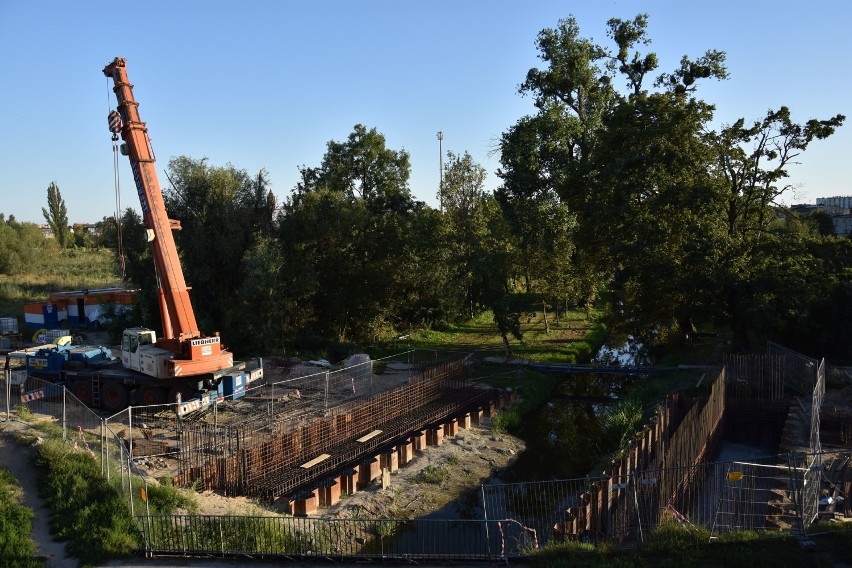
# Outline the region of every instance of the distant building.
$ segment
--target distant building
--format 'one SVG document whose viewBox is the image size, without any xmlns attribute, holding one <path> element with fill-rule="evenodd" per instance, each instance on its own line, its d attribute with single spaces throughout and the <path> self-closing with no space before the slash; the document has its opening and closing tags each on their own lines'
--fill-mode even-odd
<svg viewBox="0 0 852 568">
<path fill-rule="evenodd" d="M 816 198 L 816 204 L 818 208 L 832 214 L 844 215 L 849 214 L 852 209 L 852 196 L 837 196 L 833 197 Z"/>
<path fill-rule="evenodd" d="M 845 215 L 833 215 L 832 220 L 834 224 L 834 234 L 840 236 L 847 236 L 852 235 L 852 214 L 847 214 Z"/>
</svg>

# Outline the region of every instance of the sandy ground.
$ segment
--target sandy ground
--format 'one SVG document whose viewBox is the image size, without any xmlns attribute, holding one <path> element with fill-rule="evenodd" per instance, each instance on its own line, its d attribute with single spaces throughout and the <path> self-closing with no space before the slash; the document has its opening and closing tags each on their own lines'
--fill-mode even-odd
<svg viewBox="0 0 852 568">
<path fill-rule="evenodd" d="M 50 520 L 51 512 L 39 495 L 34 462 L 36 448 L 20 445 L 15 439 L 15 434 L 31 427 L 25 424 L 13 421 L 6 422 L 4 416 L 0 425 L 0 467 L 5 467 L 18 479 L 23 491 L 23 504 L 33 510 L 32 535 L 38 549 L 37 554 L 47 559 L 47 566 L 51 568 L 70 568 L 80 565 L 76 559 L 65 557 L 65 543 L 54 541 L 50 529 Z"/>
</svg>

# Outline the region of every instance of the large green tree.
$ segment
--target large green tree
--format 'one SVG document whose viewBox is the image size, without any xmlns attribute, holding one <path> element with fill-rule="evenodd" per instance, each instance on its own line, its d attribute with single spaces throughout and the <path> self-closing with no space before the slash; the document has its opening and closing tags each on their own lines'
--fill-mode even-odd
<svg viewBox="0 0 852 568">
<path fill-rule="evenodd" d="M 42 208 L 42 212 L 46 222 L 50 228 L 57 243 L 63 248 L 71 244 L 73 240 L 70 230 L 67 209 L 65 202 L 56 183 L 51 181 L 47 189 L 47 208 Z"/>
<path fill-rule="evenodd" d="M 303 273 L 304 290 L 311 291 L 311 310 L 316 316 L 312 323 L 317 333 L 344 341 L 363 341 L 375 339 L 392 331 L 402 307 L 402 299 L 410 288 L 410 269 L 417 265 L 409 239 L 411 227 L 424 205 L 413 200 L 408 185 L 410 166 L 407 151 L 386 148 L 384 136 L 358 123 L 345 142 L 330 141 L 320 167 L 301 167 L 301 181 L 284 207 L 280 222 L 280 235 L 286 258 L 295 269 Z M 331 290 L 338 291 L 334 298 L 328 295 Z"/>
<path fill-rule="evenodd" d="M 270 198 L 268 177 L 262 169 L 255 177 L 229 164 L 225 166 L 211 166 L 206 159 L 197 159 L 182 156 L 170 159 L 167 171 L 168 184 L 163 190 L 165 204 L 171 218 L 180 221 L 182 229 L 175 236 L 187 282 L 192 288 L 192 300 L 201 329 L 207 333 L 223 329 L 226 321 L 234 321 L 230 313 L 234 306 L 234 298 L 241 288 L 245 277 L 243 262 L 246 251 L 251 250 L 262 237 L 271 235 L 273 229 L 274 199 Z"/>
<path fill-rule="evenodd" d="M 720 292 L 720 312 L 731 325 L 734 333 L 734 344 L 739 348 L 748 348 L 751 343 L 750 333 L 755 332 L 761 337 L 772 333 L 775 323 L 781 318 L 776 310 L 781 309 L 770 290 L 789 289 L 785 283 L 793 273 L 802 274 L 786 257 L 789 253 L 791 232 L 779 230 L 778 214 L 779 197 L 790 190 L 788 169 L 813 141 L 828 138 L 846 119 L 840 114 L 825 120 L 811 119 L 803 123 L 795 123 L 787 106 L 774 111 L 770 110 L 765 117 L 747 126 L 744 118 L 709 135 L 716 154 L 714 172 L 722 189 L 720 213 L 725 224 L 726 236 L 723 255 L 717 269 L 715 286 Z M 799 287 L 799 295 L 808 296 L 807 288 Z"/>
</svg>

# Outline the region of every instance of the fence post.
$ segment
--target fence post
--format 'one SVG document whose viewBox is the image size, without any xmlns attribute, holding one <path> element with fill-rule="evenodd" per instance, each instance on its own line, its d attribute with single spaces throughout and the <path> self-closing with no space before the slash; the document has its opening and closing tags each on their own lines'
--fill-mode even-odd
<svg viewBox="0 0 852 568">
<path fill-rule="evenodd" d="M 101 456 L 102 474 L 104 474 L 109 482 L 110 479 L 110 473 L 107 442 L 107 431 L 106 418 L 101 418 Z"/>
<path fill-rule="evenodd" d="M 486 542 L 486 554 L 488 559 L 491 559 L 490 540 L 488 525 L 487 504 L 484 488 L 484 485 L 481 485 L 481 490 L 483 511 L 484 521 L 484 526 Z"/>
<path fill-rule="evenodd" d="M 328 410 L 328 401 L 329 381 L 329 372 L 327 371 L 326 370 L 325 375 L 325 410 Z"/>
<path fill-rule="evenodd" d="M 66 408 L 66 400 L 67 402 L 66 395 L 67 390 L 63 385 L 62 394 L 63 392 L 62 403 L 62 422 L 63 440 L 67 440 L 67 431 Z"/>
<path fill-rule="evenodd" d="M 11 369 L 7 368 L 5 371 L 5 383 L 6 399 L 6 421 L 8 422 L 11 420 L 10 413 L 11 382 Z"/>
<path fill-rule="evenodd" d="M 643 536 L 642 525 L 641 512 L 639 507 L 637 486 L 636 483 L 635 472 L 631 470 L 629 473 L 630 484 L 632 488 L 634 500 L 634 505 L 636 509 L 638 535 L 640 544 L 644 544 L 644 540 Z"/>
</svg>

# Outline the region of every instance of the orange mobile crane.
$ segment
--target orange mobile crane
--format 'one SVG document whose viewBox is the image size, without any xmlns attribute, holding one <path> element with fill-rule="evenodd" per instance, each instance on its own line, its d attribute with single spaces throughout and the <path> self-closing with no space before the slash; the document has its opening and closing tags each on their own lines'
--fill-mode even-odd
<svg viewBox="0 0 852 568">
<path fill-rule="evenodd" d="M 259 358 L 254 365 L 235 363 L 231 352 L 223 348 L 218 332 L 211 336 L 204 336 L 198 329 L 172 232 L 181 228 L 179 222 L 168 218 L 155 167 L 155 159 L 145 123 L 141 121 L 133 92 L 133 86 L 128 80 L 125 58 L 116 58 L 103 69 L 104 75 L 113 79 L 118 108 L 110 112 L 109 123 L 115 142 L 120 134 L 122 139 L 121 152 L 129 158 L 158 279 L 158 295 L 163 332 L 159 339 L 153 330 L 141 327 L 126 329 L 123 333 L 121 349 L 121 369 L 100 369 L 88 393 L 85 378 L 81 381 L 79 374 L 63 372 L 62 376 L 72 385 L 82 385 L 80 393 L 100 400 L 105 408 L 113 410 L 126 406 L 131 397 L 139 404 L 154 404 L 179 401 L 183 403 L 177 412 L 185 413 L 208 405 L 222 396 L 219 386 L 223 378 L 241 378 L 242 385 L 262 377 L 262 362 Z M 233 387 L 225 390 L 233 394 Z"/>
<path fill-rule="evenodd" d="M 198 329 L 172 232 L 181 228 L 179 222 L 168 218 L 155 167 L 155 159 L 145 123 L 140 120 L 137 103 L 133 96 L 133 86 L 128 80 L 125 59 L 117 58 L 103 69 L 104 74 L 113 79 L 119 109 L 111 112 L 110 125 L 114 139 L 119 131 L 124 142 L 122 152 L 128 156 L 141 205 L 159 283 L 158 295 L 164 336 L 155 340 L 155 345 L 169 355 L 158 358 L 156 366 L 149 360 L 143 361 L 130 357 L 124 365 L 159 378 L 195 375 L 223 370 L 233 366 L 233 355 L 222 347 L 218 333 L 211 337 L 204 337 Z"/>
<path fill-rule="evenodd" d="M 236 398 L 245 394 L 246 386 L 263 376 L 262 360 L 258 358 L 250 363 L 234 362 L 232 353 L 223 348 L 219 335 L 205 336 L 198 329 L 172 232 L 180 229 L 180 223 L 168 218 L 155 167 L 155 159 L 145 123 L 141 121 L 126 70 L 125 60 L 117 57 L 102 70 L 112 80 L 119 107 L 108 115 L 115 145 L 120 134 L 123 141 L 121 152 L 129 158 L 153 257 L 158 281 L 158 295 L 163 332 L 159 338 L 154 330 L 140 327 L 126 329 L 123 333 L 120 360 L 104 347 L 75 345 L 66 343 L 42 346 L 13 353 L 7 356 L 7 367 L 11 357 L 24 361 L 27 374 L 66 386 L 81 402 L 110 411 L 121 410 L 129 404 L 150 405 L 179 402 L 175 411 L 181 416 L 217 403 L 229 396 Z M 36 398 L 48 396 L 50 388 L 42 387 L 37 391 L 23 393 Z"/>
</svg>

